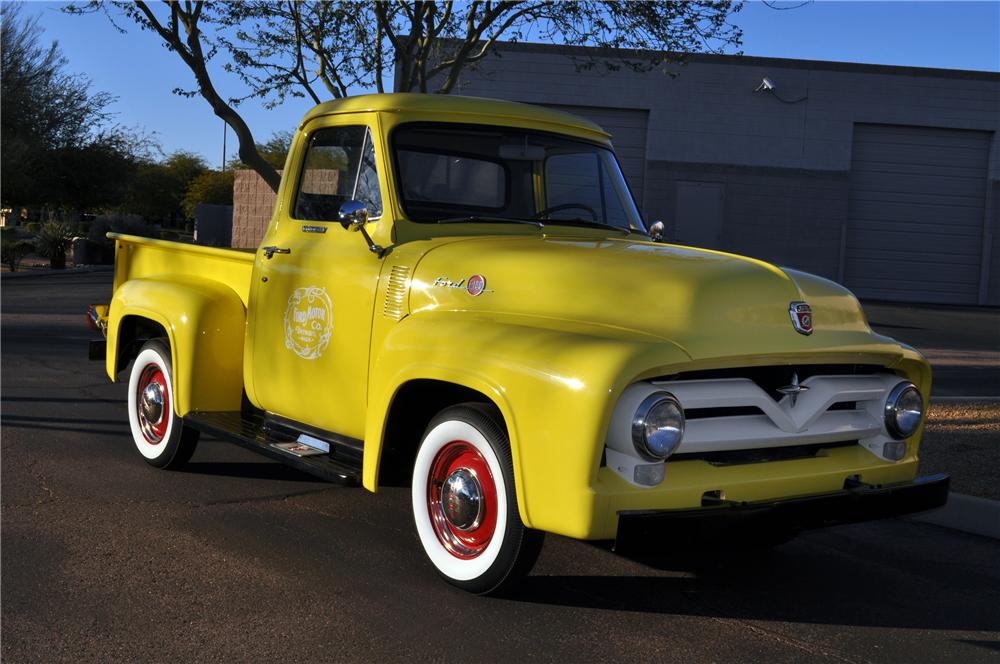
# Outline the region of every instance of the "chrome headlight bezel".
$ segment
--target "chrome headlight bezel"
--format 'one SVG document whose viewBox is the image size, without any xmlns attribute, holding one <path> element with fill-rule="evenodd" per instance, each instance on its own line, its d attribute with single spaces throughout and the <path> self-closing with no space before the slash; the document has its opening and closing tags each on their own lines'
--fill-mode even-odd
<svg viewBox="0 0 1000 664">
<path fill-rule="evenodd" d="M 890 391 L 885 403 L 884 414 L 884 422 L 886 431 L 893 439 L 902 440 L 913 436 L 918 430 L 925 417 L 925 411 L 923 403 L 923 398 L 918 388 L 912 382 L 904 381 L 899 383 Z M 914 424 L 908 429 L 903 427 L 898 420 L 901 413 L 907 413 L 911 415 L 911 420 L 914 412 L 918 413 Z M 900 407 L 904 397 L 908 398 L 911 394 L 916 396 L 916 402 L 919 406 L 919 411 Z"/>
<path fill-rule="evenodd" d="M 678 448 L 683 438 L 685 423 L 683 408 L 677 398 L 668 392 L 660 391 L 648 395 L 638 406 L 633 416 L 631 431 L 631 438 L 637 454 L 645 460 L 655 462 L 663 461 L 670 457 Z M 652 446 L 648 438 L 648 424 L 651 416 L 656 417 L 656 410 L 663 407 L 675 410 L 675 415 L 678 425 L 672 428 L 676 431 L 666 450 L 658 452 Z"/>
</svg>

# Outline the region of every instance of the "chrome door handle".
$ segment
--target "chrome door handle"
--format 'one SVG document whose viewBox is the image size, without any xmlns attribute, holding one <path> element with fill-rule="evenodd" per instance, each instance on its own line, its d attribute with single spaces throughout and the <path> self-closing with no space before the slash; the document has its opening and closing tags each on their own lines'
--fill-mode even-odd
<svg viewBox="0 0 1000 664">
<path fill-rule="evenodd" d="M 267 259 L 271 259 L 275 253 L 282 254 L 290 254 L 291 252 L 290 248 L 282 248 L 275 246 L 268 246 L 263 248 L 264 255 Z"/>
</svg>

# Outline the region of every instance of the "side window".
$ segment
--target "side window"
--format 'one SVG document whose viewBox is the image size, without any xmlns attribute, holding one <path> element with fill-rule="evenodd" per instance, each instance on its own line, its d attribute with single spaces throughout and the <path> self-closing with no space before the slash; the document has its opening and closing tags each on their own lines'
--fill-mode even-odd
<svg viewBox="0 0 1000 664">
<path fill-rule="evenodd" d="M 357 200 L 367 204 L 372 219 L 382 214 L 382 201 L 378 181 L 372 137 L 369 130 L 362 126 L 347 126 L 319 130 L 313 134 L 309 141 L 293 209 L 293 217 L 300 220 L 317 221 L 334 221 L 338 219 L 340 205 L 347 200 Z"/>
</svg>

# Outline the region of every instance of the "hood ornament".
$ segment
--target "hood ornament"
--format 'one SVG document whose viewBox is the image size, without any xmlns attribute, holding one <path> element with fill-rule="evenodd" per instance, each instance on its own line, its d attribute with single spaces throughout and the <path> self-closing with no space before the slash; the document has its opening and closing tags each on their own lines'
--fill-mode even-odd
<svg viewBox="0 0 1000 664">
<path fill-rule="evenodd" d="M 776 388 L 776 391 L 782 394 L 790 397 L 790 406 L 794 407 L 800 393 L 810 390 L 809 386 L 800 385 L 797 373 L 793 373 L 791 384 L 782 387 Z"/>
<path fill-rule="evenodd" d="M 804 335 L 810 335 L 813 331 L 813 322 L 811 308 L 808 303 L 800 301 L 794 301 L 790 303 L 789 314 L 793 325 L 796 331 Z"/>
</svg>

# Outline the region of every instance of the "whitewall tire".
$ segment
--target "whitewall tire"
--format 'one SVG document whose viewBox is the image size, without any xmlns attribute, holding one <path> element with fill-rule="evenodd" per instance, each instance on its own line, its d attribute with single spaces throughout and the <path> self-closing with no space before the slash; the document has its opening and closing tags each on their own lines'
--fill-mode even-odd
<svg viewBox="0 0 1000 664">
<path fill-rule="evenodd" d="M 189 460 L 197 444 L 199 431 L 184 427 L 182 420 L 175 413 L 171 357 L 167 342 L 158 339 L 146 342 L 133 362 L 128 387 L 128 412 L 130 428 L 136 449 L 149 464 L 161 468 L 173 468 L 184 464 Z"/>
<path fill-rule="evenodd" d="M 528 573 L 538 554 L 543 534 L 524 527 L 518 512 L 509 442 L 496 409 L 480 404 L 465 404 L 447 409 L 433 419 L 423 437 L 415 460 L 411 488 L 413 515 L 418 536 L 428 558 L 438 572 L 449 582 L 470 592 L 483 593 L 494 592 Z"/>
</svg>

